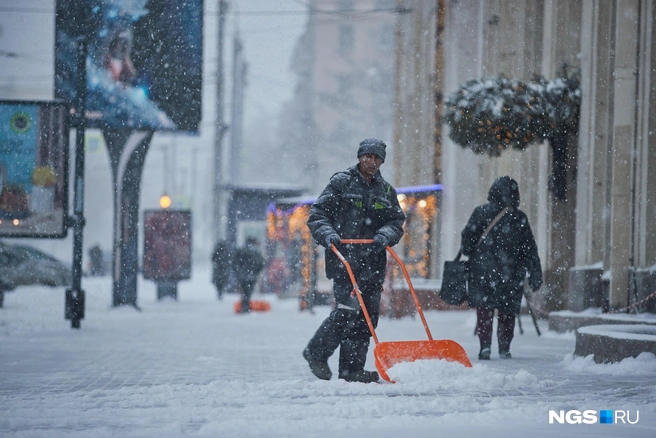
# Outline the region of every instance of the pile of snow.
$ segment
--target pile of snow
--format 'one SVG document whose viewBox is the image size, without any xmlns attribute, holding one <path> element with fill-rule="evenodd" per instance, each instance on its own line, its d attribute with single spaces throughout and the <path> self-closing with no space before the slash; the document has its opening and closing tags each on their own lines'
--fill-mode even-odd
<svg viewBox="0 0 656 438">
<path fill-rule="evenodd" d="M 468 368 L 459 363 L 442 360 L 418 360 L 414 362 L 406 362 L 397 364 L 388 370 L 388 374 L 397 384 L 401 384 L 409 390 L 426 391 L 451 391 L 455 392 L 468 391 L 516 390 L 529 388 L 538 389 L 542 388 L 550 383 L 546 381 L 541 381 L 534 375 L 522 369 L 510 372 L 500 371 L 482 363 L 474 363 L 472 368 Z"/>
</svg>

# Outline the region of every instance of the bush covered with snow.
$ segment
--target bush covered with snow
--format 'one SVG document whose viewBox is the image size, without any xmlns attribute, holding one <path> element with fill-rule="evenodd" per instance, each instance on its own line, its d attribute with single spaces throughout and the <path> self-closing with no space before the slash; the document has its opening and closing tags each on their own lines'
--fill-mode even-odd
<svg viewBox="0 0 656 438">
<path fill-rule="evenodd" d="M 504 149 L 511 148 L 523 150 L 530 144 L 553 139 L 560 135 L 577 132 L 580 106 L 580 81 L 578 73 L 570 76 L 565 75 L 550 81 L 538 76 L 531 83 L 503 77 L 470 80 L 445 99 L 444 120 L 450 127 L 450 136 L 453 141 L 461 146 L 470 148 L 477 153 L 486 153 L 492 156 L 499 156 Z"/>
</svg>

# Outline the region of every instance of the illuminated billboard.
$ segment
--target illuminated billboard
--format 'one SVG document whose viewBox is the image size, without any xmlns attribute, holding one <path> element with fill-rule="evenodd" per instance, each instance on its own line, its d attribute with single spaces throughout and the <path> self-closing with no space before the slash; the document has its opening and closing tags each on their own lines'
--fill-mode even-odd
<svg viewBox="0 0 656 438">
<path fill-rule="evenodd" d="M 66 237 L 65 221 L 68 209 L 68 170 L 69 116 L 70 108 L 67 103 L 60 102 L 0 101 L 0 237 Z"/>
<path fill-rule="evenodd" d="M 55 68 L 55 94 L 57 98 L 75 102 L 77 51 L 77 38 L 88 36 L 86 118 L 88 127 L 97 128 L 109 127 L 139 130 L 167 130 L 197 133 L 201 116 L 202 61 L 202 0 L 57 0 L 56 9 Z"/>
</svg>

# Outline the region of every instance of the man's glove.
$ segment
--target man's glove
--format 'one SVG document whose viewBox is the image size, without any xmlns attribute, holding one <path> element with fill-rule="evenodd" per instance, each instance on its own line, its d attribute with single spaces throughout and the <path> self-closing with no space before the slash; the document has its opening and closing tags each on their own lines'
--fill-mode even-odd
<svg viewBox="0 0 656 438">
<path fill-rule="evenodd" d="M 373 240 L 375 240 L 374 241 L 371 248 L 372 248 L 372 252 L 376 253 L 379 252 L 384 251 L 388 245 L 389 241 L 388 240 L 384 235 L 380 234 L 376 234 Z"/>
<path fill-rule="evenodd" d="M 326 236 L 325 240 L 326 248 L 331 249 L 333 244 L 337 246 L 341 243 L 341 239 L 338 234 L 334 233 L 331 233 Z"/>
</svg>

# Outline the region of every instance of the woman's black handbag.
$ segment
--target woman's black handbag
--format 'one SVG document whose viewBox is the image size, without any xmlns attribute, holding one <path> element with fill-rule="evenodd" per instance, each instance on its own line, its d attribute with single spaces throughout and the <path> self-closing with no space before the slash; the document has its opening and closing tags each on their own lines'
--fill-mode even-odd
<svg viewBox="0 0 656 438">
<path fill-rule="evenodd" d="M 440 292 L 440 298 L 448 304 L 453 305 L 460 305 L 467 300 L 468 260 L 460 261 L 461 251 L 459 251 L 456 257 L 453 261 L 445 261 L 444 266 L 442 284 Z"/>
</svg>

